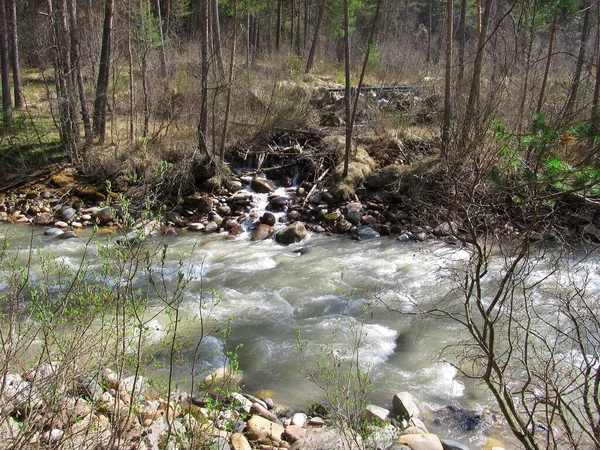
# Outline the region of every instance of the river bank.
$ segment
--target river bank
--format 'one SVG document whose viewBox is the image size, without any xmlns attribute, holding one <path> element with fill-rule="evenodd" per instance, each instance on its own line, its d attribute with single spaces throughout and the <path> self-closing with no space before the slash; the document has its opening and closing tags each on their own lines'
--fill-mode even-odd
<svg viewBox="0 0 600 450">
<path fill-rule="evenodd" d="M 60 364 L 53 363 L 39 365 L 20 374 L 12 373 L 5 374 L 0 401 L 2 419 L 0 426 L 0 448 L 12 449 L 27 448 L 32 445 L 56 449 L 180 449 L 211 448 L 239 450 L 259 449 L 266 450 L 285 448 L 296 450 L 348 450 L 371 449 L 404 450 L 469 450 L 466 445 L 430 433 L 423 421 L 422 410 L 409 392 L 394 393 L 391 411 L 373 404 L 365 405 L 356 410 L 347 410 L 350 415 L 329 417 L 328 410 L 318 404 L 307 409 L 296 411 L 274 402 L 267 389 L 253 395 L 242 393 L 243 373 L 224 368 L 215 370 L 204 379 L 200 391 L 193 396 L 181 391 L 172 392 L 169 398 L 157 394 L 145 377 L 138 375 L 123 378 L 111 369 L 101 368 L 94 371 L 82 371 L 74 376 L 66 376 Z M 469 426 L 484 421 L 494 421 L 494 417 L 470 415 L 465 411 L 449 410 L 448 415 L 455 415 Z M 498 440 L 490 438 L 481 448 L 498 450 L 502 449 Z M 358 424 L 360 431 L 349 428 Z"/>
</svg>

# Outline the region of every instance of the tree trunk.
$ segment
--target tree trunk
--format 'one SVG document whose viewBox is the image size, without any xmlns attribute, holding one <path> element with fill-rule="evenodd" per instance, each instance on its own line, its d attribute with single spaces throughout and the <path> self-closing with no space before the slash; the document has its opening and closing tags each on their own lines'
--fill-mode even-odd
<svg viewBox="0 0 600 450">
<path fill-rule="evenodd" d="M 457 36 L 458 46 L 458 69 L 456 87 L 457 85 L 457 94 L 459 93 L 462 87 L 463 80 L 464 76 L 465 52 L 466 15 L 467 5 L 467 0 L 461 0 L 461 6 L 459 19 L 458 24 Z"/>
<path fill-rule="evenodd" d="M 461 147 L 464 148 L 467 142 L 468 137 L 471 131 L 472 124 L 474 119 L 477 115 L 477 106 L 479 99 L 482 66 L 483 66 L 484 47 L 486 43 L 487 28 L 491 14 L 493 0 L 488 0 L 485 5 L 481 26 L 481 30 L 478 37 L 478 46 L 473 69 L 473 73 L 467 106 L 463 126 L 461 141 Z"/>
<path fill-rule="evenodd" d="M 301 5 L 301 0 L 298 0 L 297 14 L 296 27 L 296 53 L 299 57 L 301 53 L 300 51 L 302 38 L 301 40 L 301 37 L 301 13 L 302 11 L 300 7 Z"/>
<path fill-rule="evenodd" d="M 156 8 L 158 20 L 158 24 L 160 40 L 161 67 L 161 74 L 166 84 L 168 79 L 167 68 L 167 64 L 165 42 L 163 24 L 161 8 L 161 4 L 160 0 L 156 0 Z"/>
<path fill-rule="evenodd" d="M 595 76 L 594 91 L 592 101 L 590 124 L 590 134 L 588 140 L 588 147 L 590 150 L 594 149 L 596 137 L 600 131 L 600 113 L 599 109 L 600 87 L 600 52 L 597 52 L 597 59 L 595 69 Z M 600 4 L 597 4 L 597 17 L 596 44 L 595 42 L 596 49 L 600 48 Z"/>
<path fill-rule="evenodd" d="M 478 41 L 480 38 L 480 36 L 482 32 L 482 11 L 481 0 L 476 0 L 476 30 Z M 488 0 L 489 3 L 490 0 Z"/>
<path fill-rule="evenodd" d="M 212 30 L 213 34 L 212 38 L 216 56 L 217 61 L 217 65 L 220 75 L 224 77 L 225 73 L 221 41 L 221 33 L 220 28 L 219 17 L 218 0 L 211 0 L 212 26 Z"/>
<path fill-rule="evenodd" d="M 208 121 L 208 99 L 209 77 L 209 0 L 201 0 L 201 18 L 200 29 L 201 51 L 201 88 L 200 111 L 200 118 L 198 127 L 199 149 L 208 155 L 207 133 Z"/>
<path fill-rule="evenodd" d="M 591 9 L 590 0 L 585 0 L 584 7 L 584 13 L 580 41 L 578 57 L 570 93 L 565 108 L 564 116 L 568 122 L 573 114 L 573 109 L 576 103 L 579 85 L 581 81 L 581 74 L 583 67 L 585 56 L 585 49 L 587 42 L 589 31 L 590 11 Z"/>
<path fill-rule="evenodd" d="M 69 14 L 71 46 L 71 60 L 77 83 L 82 120 L 84 125 L 84 132 L 86 147 L 90 147 L 92 144 L 93 135 L 92 134 L 92 129 L 85 91 L 83 76 L 81 71 L 79 33 L 77 23 L 76 0 L 67 0 L 67 5 Z"/>
<path fill-rule="evenodd" d="M 452 85 L 452 54 L 453 44 L 452 40 L 453 36 L 453 0 L 446 0 L 446 33 L 445 78 L 445 86 L 444 107 L 442 133 L 442 152 L 445 156 L 448 154 L 451 135 L 452 111 L 451 89 Z"/>
<path fill-rule="evenodd" d="M 234 75 L 236 46 L 237 42 L 237 29 L 238 25 L 237 8 L 237 1 L 234 0 L 233 7 L 233 38 L 231 51 L 230 55 L 228 80 L 227 89 L 227 98 L 221 139 L 219 157 L 221 165 L 222 166 L 225 160 L 225 150 L 226 146 L 231 108 L 232 94 L 232 87 Z"/>
<path fill-rule="evenodd" d="M 558 12 L 555 12 L 553 18 L 551 27 L 550 34 L 546 64 L 539 96 L 538 99 L 536 111 L 536 115 L 540 113 L 543 107 L 545 94 L 553 52 L 554 42 L 558 16 Z"/>
<path fill-rule="evenodd" d="M 55 6 L 52 0 L 48 0 L 48 8 L 54 40 L 54 60 L 55 78 L 59 116 L 59 132 L 63 145 L 72 158 L 76 158 L 80 137 L 76 111 L 77 105 L 76 86 L 74 80 L 69 49 L 70 47 L 67 17 L 67 6 L 65 0 L 54 0 Z"/>
<path fill-rule="evenodd" d="M 105 5 L 102 44 L 99 66 L 93 117 L 93 131 L 95 136 L 99 138 L 99 143 L 104 143 L 106 132 L 106 121 L 107 99 L 108 87 L 110 76 L 110 68 L 112 52 L 111 50 L 113 21 L 114 13 L 114 0 L 105 0 Z"/>
<path fill-rule="evenodd" d="M 351 113 L 351 90 L 350 67 L 350 48 L 349 25 L 349 0 L 343 0 L 343 11 L 344 16 L 343 20 L 344 34 L 344 58 L 345 80 L 345 151 L 343 173 L 344 178 L 348 177 L 349 164 L 352 142 Z"/>
<path fill-rule="evenodd" d="M 295 0 L 291 0 L 291 4 L 290 23 L 290 50 L 293 50 L 294 40 L 295 24 L 294 19 L 295 21 Z"/>
<path fill-rule="evenodd" d="M 310 0 L 304 0 L 304 14 L 303 41 L 303 53 L 305 54 L 308 43 L 309 28 L 310 12 Z"/>
<path fill-rule="evenodd" d="M 8 18 L 10 34 L 9 39 L 11 50 L 11 61 L 13 76 L 14 102 L 14 106 L 18 109 L 22 107 L 21 77 L 20 76 L 19 50 L 18 37 L 17 17 L 16 4 L 16 0 L 9 0 L 9 7 Z"/>
<path fill-rule="evenodd" d="M 129 81 L 129 135 L 129 141 L 132 142 L 134 138 L 134 75 L 133 62 L 132 39 L 132 16 L 131 11 L 133 6 L 129 4 L 127 19 L 127 55 L 128 59 Z"/>
<path fill-rule="evenodd" d="M 3 120 L 5 125 L 10 125 L 12 118 L 12 104 L 10 82 L 10 69 L 8 45 L 7 19 L 6 15 L 5 0 L 0 0 L 0 66 L 2 86 L 2 98 Z"/>
<path fill-rule="evenodd" d="M 430 62 L 431 54 L 431 48 L 432 30 L 433 24 L 432 26 L 433 18 L 433 1 L 435 0 L 429 0 L 428 3 L 428 21 L 427 30 L 428 34 L 427 41 L 427 45 L 426 62 L 428 63 Z"/>
<path fill-rule="evenodd" d="M 276 32 L 276 44 L 275 42 L 276 47 L 275 47 L 277 52 L 281 51 L 280 50 L 281 40 L 282 25 L 283 5 L 283 0 L 277 0 L 277 9 Z"/>
<path fill-rule="evenodd" d="M 309 73 L 312 69 L 316 52 L 318 41 L 320 35 L 324 17 L 326 9 L 327 0 L 321 0 L 315 28 L 314 37 L 310 49 L 308 57 L 307 62 L 305 73 Z"/>
</svg>

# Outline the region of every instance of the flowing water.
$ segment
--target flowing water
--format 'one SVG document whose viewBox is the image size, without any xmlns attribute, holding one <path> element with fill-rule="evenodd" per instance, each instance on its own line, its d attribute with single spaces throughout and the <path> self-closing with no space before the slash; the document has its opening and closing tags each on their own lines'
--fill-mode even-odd
<svg viewBox="0 0 600 450">
<path fill-rule="evenodd" d="M 251 242 L 246 235 L 233 239 L 225 235 L 183 234 L 165 239 L 169 249 L 161 273 L 169 282 L 175 284 L 181 261 L 185 272 L 193 277 L 186 290 L 182 306 L 186 319 L 185 333 L 192 339 L 200 333 L 200 310 L 207 317 L 212 303 L 211 292 L 216 292 L 220 300 L 211 310 L 211 319 L 222 327 L 231 319 L 231 332 L 228 349 L 243 344 L 237 351 L 248 392 L 269 388 L 275 392 L 275 399 L 293 408 L 302 408 L 323 398 L 323 394 L 306 375 L 306 363 L 310 366 L 317 360 L 327 360 L 330 350 L 342 358 L 351 356 L 358 336 L 362 336 L 358 357 L 362 368 L 370 372 L 374 387 L 370 399 L 381 406 L 390 407 L 394 392 L 409 391 L 432 411 L 452 404 L 479 411 L 490 404 L 490 399 L 473 385 L 458 378 L 456 369 L 440 360 L 439 353 L 444 346 L 455 341 L 459 328 L 451 322 L 427 324 L 391 310 L 411 311 L 415 304 L 425 306 L 447 294 L 453 287 L 448 268 L 469 257 L 466 251 L 441 243 L 402 243 L 390 238 L 356 242 L 348 238 L 312 235 L 299 244 L 283 247 L 273 241 Z M 11 249 L 33 247 L 76 268 L 86 246 L 86 239 L 57 240 L 43 235 L 42 228 L 20 227 L 2 226 L 0 235 L 10 235 Z M 205 339 L 203 346 L 206 368 L 223 365 L 224 338 L 220 333 Z M 171 316 L 164 314 L 153 319 L 149 325 L 155 340 L 164 337 Z M 295 346 L 297 332 L 308 341 L 305 364 Z M 458 428 L 446 431 L 454 438 L 474 438 L 477 433 L 463 432 Z M 182 369 L 178 375 L 182 378 L 189 375 Z M 302 254 L 294 251 L 304 249 Z"/>
<path fill-rule="evenodd" d="M 391 238 L 385 238 L 356 242 L 348 238 L 313 234 L 300 243 L 284 247 L 271 240 L 252 243 L 247 234 L 233 238 L 225 234 L 209 235 L 182 231 L 179 236 L 161 238 L 168 247 L 164 263 L 155 269 L 171 284 L 175 286 L 180 269 L 191 277 L 181 304 L 185 325 L 181 328 L 192 343 L 200 335 L 202 325 L 225 327 L 231 322 L 231 333 L 227 342 L 220 332 L 205 338 L 200 349 L 206 370 L 224 365 L 226 351 L 238 347 L 239 368 L 243 371 L 247 393 L 269 388 L 277 401 L 293 408 L 305 408 L 311 403 L 323 399 L 323 393 L 305 373 L 317 360 L 332 361 L 331 356 L 349 359 L 357 347 L 361 367 L 370 373 L 373 385 L 370 401 L 390 409 L 393 393 L 410 391 L 428 410 L 426 425 L 439 434 L 477 447 L 485 442 L 485 434 L 506 435 L 506 430 L 466 430 L 456 421 L 446 421 L 439 426 L 434 423 L 435 412 L 449 405 L 478 412 L 495 405 L 484 390 L 459 376 L 457 370 L 442 360 L 442 349 L 456 342 L 463 330 L 450 320 L 424 321 L 409 313 L 416 311 L 416 305 L 426 309 L 442 299 L 455 295 L 454 269 L 468 261 L 469 253 L 460 247 L 434 241 L 403 243 Z M 83 239 L 60 240 L 44 236 L 42 228 L 3 225 L 0 229 L 0 237 L 10 235 L 11 249 L 34 247 L 76 268 L 85 250 L 92 260 L 97 257 Z M 148 323 L 152 339 L 159 340 L 165 336 L 172 316 L 162 313 Z M 304 360 L 295 345 L 298 332 L 307 342 Z M 175 375 L 182 380 L 190 374 L 180 367 Z M 184 352 L 190 358 L 194 349 L 191 344 Z M 92 239 L 102 241 L 107 238 L 99 235 Z"/>
</svg>

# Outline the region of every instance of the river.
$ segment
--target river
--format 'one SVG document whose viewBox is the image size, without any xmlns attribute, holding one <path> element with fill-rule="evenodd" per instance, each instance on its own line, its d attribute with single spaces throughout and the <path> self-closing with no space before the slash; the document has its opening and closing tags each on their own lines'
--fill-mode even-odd
<svg viewBox="0 0 600 450">
<path fill-rule="evenodd" d="M 389 309 L 413 312 L 416 304 L 424 307 L 449 293 L 455 286 L 450 275 L 453 267 L 469 259 L 469 253 L 459 247 L 435 241 L 403 243 L 391 238 L 385 238 L 356 242 L 348 238 L 313 234 L 300 243 L 285 248 L 272 241 L 252 242 L 245 234 L 234 239 L 224 234 L 210 235 L 181 232 L 179 236 L 153 239 L 167 244 L 166 258 L 157 271 L 173 286 L 180 270 L 191 278 L 181 303 L 182 331 L 189 340 L 187 352 L 191 358 L 194 339 L 200 335 L 201 314 L 209 328 L 232 326 L 227 343 L 221 332 L 205 338 L 201 347 L 202 362 L 206 370 L 222 365 L 226 351 L 236 348 L 247 392 L 272 389 L 275 400 L 293 408 L 304 408 L 311 403 L 323 399 L 323 393 L 307 375 L 307 369 L 314 367 L 315 361 L 330 361 L 329 351 L 343 359 L 351 357 L 358 336 L 363 336 L 358 350 L 361 367 L 370 374 L 374 389 L 369 397 L 373 403 L 390 408 L 393 393 L 410 391 L 427 410 L 428 425 L 442 436 L 477 445 L 485 443 L 484 430 L 464 430 L 460 423 L 448 421 L 436 426 L 433 412 L 451 405 L 479 413 L 486 408 L 493 408 L 493 403 L 484 390 L 459 377 L 456 369 L 443 361 L 440 352 L 446 345 L 456 342 L 461 327 L 450 321 L 425 322 Z M 80 238 L 61 240 L 43 235 L 43 228 L 4 225 L 0 229 L 0 236 L 10 236 L 11 252 L 32 246 L 75 269 L 85 250 L 92 261 L 98 253 L 85 237 L 90 231 L 83 231 Z M 155 300 L 155 309 L 161 313 L 149 321 L 149 342 L 162 340 L 173 317 L 161 309 L 160 301 Z M 298 331 L 307 342 L 304 361 L 295 345 Z M 176 368 L 176 377 L 182 380 L 190 377 L 184 364 Z M 92 239 L 103 244 L 107 237 L 100 235 Z M 36 258 L 34 254 L 32 280 L 36 275 Z M 23 251 L 19 257 L 24 263 L 29 255 Z M 219 296 L 218 304 L 212 305 L 213 294 Z M 145 283 L 141 275 L 137 283 Z M 158 368 L 156 374 L 168 370 Z"/>
</svg>

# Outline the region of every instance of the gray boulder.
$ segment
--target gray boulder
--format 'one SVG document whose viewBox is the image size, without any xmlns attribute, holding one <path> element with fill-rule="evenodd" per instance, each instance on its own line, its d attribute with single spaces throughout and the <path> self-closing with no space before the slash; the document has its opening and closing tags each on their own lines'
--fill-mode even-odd
<svg viewBox="0 0 600 450">
<path fill-rule="evenodd" d="M 44 233 L 45 236 L 57 236 L 64 233 L 65 232 L 61 229 L 57 227 L 50 227 L 45 230 Z"/>
<path fill-rule="evenodd" d="M 411 418 L 420 418 L 420 411 L 412 395 L 408 392 L 401 392 L 395 394 L 392 401 L 394 414 L 400 418 L 407 420 Z"/>
<path fill-rule="evenodd" d="M 380 233 L 371 228 L 371 227 L 362 225 L 364 226 L 358 226 L 357 229 L 356 234 L 357 236 L 360 240 L 364 240 L 380 238 Z"/>
<path fill-rule="evenodd" d="M 77 215 L 77 213 L 74 208 L 73 208 L 69 206 L 64 206 L 61 212 L 63 220 L 67 221 L 68 222 L 74 219 Z"/>
</svg>

